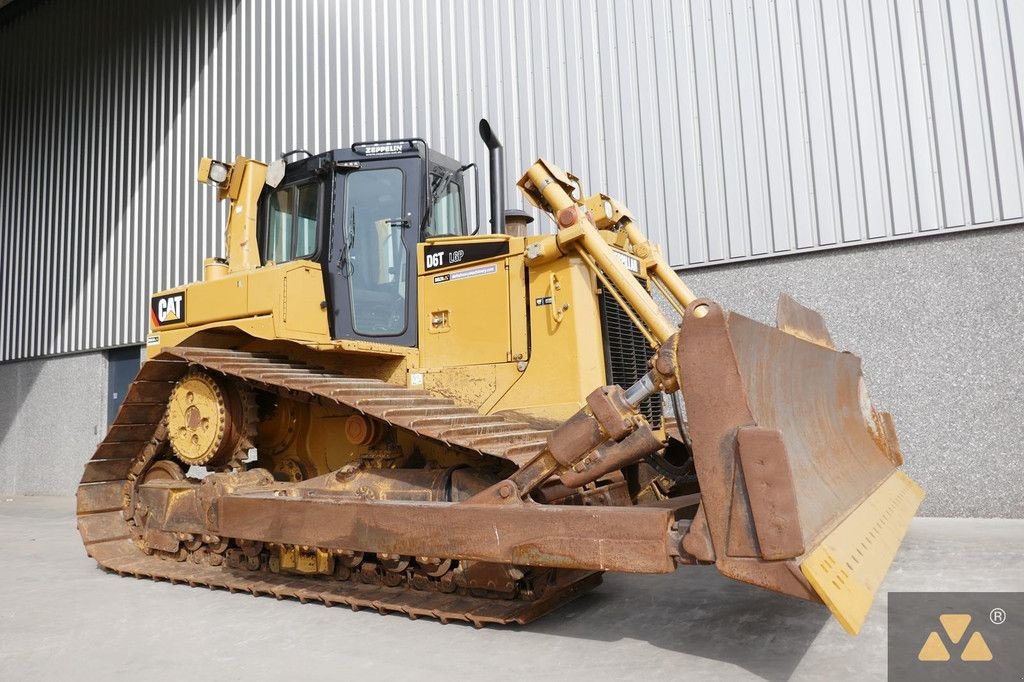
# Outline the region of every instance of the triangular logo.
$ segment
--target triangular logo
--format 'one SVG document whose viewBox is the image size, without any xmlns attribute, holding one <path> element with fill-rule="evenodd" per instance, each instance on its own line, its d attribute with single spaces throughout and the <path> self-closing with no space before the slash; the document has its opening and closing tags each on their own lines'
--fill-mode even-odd
<svg viewBox="0 0 1024 682">
<path fill-rule="evenodd" d="M 948 661 L 950 657 L 948 651 L 944 645 L 938 633 L 934 631 L 929 634 L 918 655 L 918 660 L 923 661 Z"/>
<path fill-rule="evenodd" d="M 946 633 L 953 644 L 957 644 L 960 640 L 972 620 L 970 614 L 944 614 L 939 617 L 940 621 L 944 628 Z"/>
<path fill-rule="evenodd" d="M 960 657 L 962 661 L 990 661 L 994 658 L 992 653 L 980 632 L 975 631 L 970 637 Z"/>
<path fill-rule="evenodd" d="M 950 660 L 950 654 L 938 631 L 931 631 L 918 654 L 918 660 L 928 662 L 945 662 Z M 938 617 L 942 626 L 952 644 L 957 644 L 961 641 L 971 622 L 972 618 L 970 614 L 943 614 Z M 974 631 L 968 640 L 960 655 L 960 661 L 993 661 L 993 655 L 982 635 L 979 631 Z"/>
</svg>

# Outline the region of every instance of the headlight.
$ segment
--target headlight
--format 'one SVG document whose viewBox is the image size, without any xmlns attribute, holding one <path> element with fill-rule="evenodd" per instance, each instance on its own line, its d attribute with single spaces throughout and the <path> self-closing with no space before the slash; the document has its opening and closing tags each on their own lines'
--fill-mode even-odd
<svg viewBox="0 0 1024 682">
<path fill-rule="evenodd" d="M 229 171 L 227 165 L 215 162 L 211 164 L 208 177 L 210 182 L 218 185 L 222 183 L 227 179 Z"/>
</svg>

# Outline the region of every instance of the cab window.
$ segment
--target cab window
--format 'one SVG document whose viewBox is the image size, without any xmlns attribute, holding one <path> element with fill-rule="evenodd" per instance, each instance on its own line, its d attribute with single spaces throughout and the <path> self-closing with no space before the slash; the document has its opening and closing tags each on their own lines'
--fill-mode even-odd
<svg viewBox="0 0 1024 682">
<path fill-rule="evenodd" d="M 462 192 L 459 184 L 448 180 L 445 186 L 435 188 L 435 197 L 431 210 L 431 218 L 427 233 L 428 237 L 464 235 Z M 443 177 L 436 175 L 431 175 L 431 181 L 432 187 L 436 187 L 437 183 L 445 182 Z"/>
<path fill-rule="evenodd" d="M 408 255 L 403 233 L 408 226 L 404 209 L 404 174 L 399 168 L 382 168 L 357 171 L 347 175 L 345 189 L 345 256 L 349 281 L 353 331 L 365 336 L 391 336 L 402 334 L 407 327 Z"/>
<path fill-rule="evenodd" d="M 314 181 L 281 188 L 270 195 L 266 217 L 266 230 L 264 262 L 282 263 L 292 260 L 311 257 L 317 250 L 317 226 L 321 204 L 320 197 L 320 183 Z"/>
</svg>

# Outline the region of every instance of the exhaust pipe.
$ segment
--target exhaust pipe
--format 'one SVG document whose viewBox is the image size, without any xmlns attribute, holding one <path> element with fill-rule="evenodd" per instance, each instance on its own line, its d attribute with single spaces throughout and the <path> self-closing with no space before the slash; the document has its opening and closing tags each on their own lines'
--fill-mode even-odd
<svg viewBox="0 0 1024 682">
<path fill-rule="evenodd" d="M 486 119 L 481 119 L 479 123 L 479 133 L 489 152 L 490 165 L 489 172 L 491 200 L 491 232 L 497 234 L 502 234 L 506 232 L 505 221 L 504 178 L 505 174 L 503 152 L 503 147 Z"/>
</svg>

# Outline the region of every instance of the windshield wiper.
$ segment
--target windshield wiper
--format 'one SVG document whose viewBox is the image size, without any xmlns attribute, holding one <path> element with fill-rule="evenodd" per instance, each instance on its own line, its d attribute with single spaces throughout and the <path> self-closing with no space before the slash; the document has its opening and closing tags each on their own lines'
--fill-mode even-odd
<svg viewBox="0 0 1024 682">
<path fill-rule="evenodd" d="M 466 164 L 455 170 L 447 170 L 444 174 L 433 176 L 434 180 L 431 184 L 429 195 L 428 211 L 422 220 L 420 240 L 425 239 L 432 220 L 434 206 L 441 194 L 441 190 L 449 185 L 450 181 L 456 174 L 460 174 L 476 164 Z"/>
<path fill-rule="evenodd" d="M 355 207 L 351 206 L 349 213 L 349 218 L 346 222 L 346 228 L 342 240 L 342 246 L 339 255 L 338 265 L 339 269 L 339 274 L 346 277 L 352 276 L 352 266 L 349 257 L 349 252 L 354 245 L 355 241 Z"/>
</svg>

